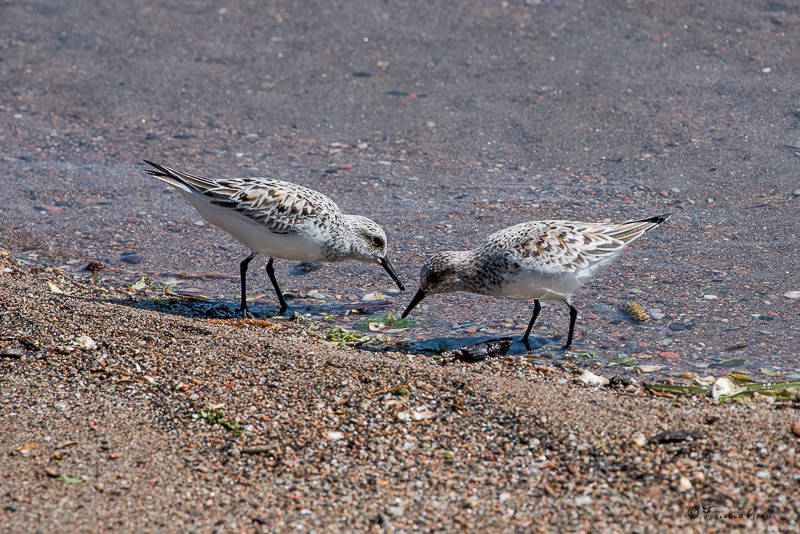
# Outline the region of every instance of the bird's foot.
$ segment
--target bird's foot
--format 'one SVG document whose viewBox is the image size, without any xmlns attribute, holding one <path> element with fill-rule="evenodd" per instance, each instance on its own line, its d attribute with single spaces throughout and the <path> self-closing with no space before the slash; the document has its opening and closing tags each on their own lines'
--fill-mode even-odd
<svg viewBox="0 0 800 534">
<path fill-rule="evenodd" d="M 241 318 L 246 319 L 254 319 L 256 318 L 254 314 L 250 312 L 247 308 L 240 309 Z"/>
</svg>

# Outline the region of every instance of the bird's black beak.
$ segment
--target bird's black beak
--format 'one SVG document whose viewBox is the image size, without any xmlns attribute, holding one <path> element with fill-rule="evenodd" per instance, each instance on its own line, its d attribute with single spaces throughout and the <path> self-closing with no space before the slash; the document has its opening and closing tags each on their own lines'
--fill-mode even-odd
<svg viewBox="0 0 800 534">
<path fill-rule="evenodd" d="M 392 279 L 397 285 L 401 291 L 405 291 L 405 288 L 389 262 L 384 256 L 379 262 L 380 264 L 386 271 Z"/>
<path fill-rule="evenodd" d="M 426 295 L 424 291 L 420 288 L 415 295 L 402 315 L 401 318 L 405 318 L 413 309 L 420 301 L 424 299 Z"/>
</svg>

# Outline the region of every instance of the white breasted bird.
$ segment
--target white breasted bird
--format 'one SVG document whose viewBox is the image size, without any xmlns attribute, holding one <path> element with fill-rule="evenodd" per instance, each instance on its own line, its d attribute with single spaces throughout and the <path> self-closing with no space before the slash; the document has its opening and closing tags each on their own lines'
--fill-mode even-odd
<svg viewBox="0 0 800 534">
<path fill-rule="evenodd" d="M 664 222 L 670 215 L 666 214 L 648 218 L 617 223 L 591 223 L 560 220 L 530 221 L 509 227 L 492 234 L 473 250 L 440 252 L 432 256 L 422 268 L 419 289 L 402 315 L 406 317 L 423 298 L 433 294 L 462 291 L 485 295 L 534 300 L 533 314 L 522 340 L 525 344 L 541 309 L 539 300 L 553 300 L 565 303 L 570 309 L 570 324 L 565 348 L 571 346 L 578 312 L 571 302 L 572 295 L 596 273 L 611 263 L 627 245 L 648 231 Z"/>
<path fill-rule="evenodd" d="M 381 265 L 401 290 L 405 289 L 386 257 L 387 241 L 384 230 L 371 219 L 358 215 L 344 214 L 330 198 L 314 190 L 289 182 L 267 178 L 204 178 L 145 160 L 154 169 L 146 169 L 147 173 L 175 187 L 197 210 L 204 219 L 229 233 L 253 252 L 240 263 L 241 291 L 241 314 L 250 318 L 246 300 L 246 274 L 249 262 L 259 254 L 270 257 L 266 269 L 278 297 L 281 315 L 286 311 L 287 305 L 275 276 L 273 265 L 274 258 L 303 261 L 332 261 L 355 260 Z"/>
</svg>

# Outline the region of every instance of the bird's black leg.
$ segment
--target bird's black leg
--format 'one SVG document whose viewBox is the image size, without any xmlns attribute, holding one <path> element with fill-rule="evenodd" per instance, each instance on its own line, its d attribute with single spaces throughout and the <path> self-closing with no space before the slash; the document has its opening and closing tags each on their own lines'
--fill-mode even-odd
<svg viewBox="0 0 800 534">
<path fill-rule="evenodd" d="M 563 348 L 566 349 L 570 347 L 572 343 L 574 331 L 575 326 L 578 313 L 577 309 L 569 302 L 567 302 L 570 310 L 570 322 L 567 342 L 566 343 Z"/>
<path fill-rule="evenodd" d="M 240 272 L 241 294 L 240 312 L 243 318 L 253 318 L 253 316 L 248 310 L 246 298 L 246 275 L 249 262 L 257 256 L 257 253 L 253 252 L 240 263 Z"/>
<path fill-rule="evenodd" d="M 273 285 L 277 295 L 280 305 L 279 315 L 285 313 L 287 308 L 287 304 L 285 300 L 277 280 L 275 276 L 273 264 L 274 259 L 271 257 L 268 262 L 266 268 L 267 273 Z"/>
<path fill-rule="evenodd" d="M 527 344 L 528 338 L 534 324 L 540 312 L 541 308 L 540 304 L 538 299 L 534 299 L 534 308 L 532 316 L 526 331 L 521 340 L 523 343 Z"/>
</svg>

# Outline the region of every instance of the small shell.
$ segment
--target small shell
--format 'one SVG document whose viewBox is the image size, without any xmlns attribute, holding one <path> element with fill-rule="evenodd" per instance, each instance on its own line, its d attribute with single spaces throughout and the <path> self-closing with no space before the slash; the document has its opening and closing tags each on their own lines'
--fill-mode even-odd
<svg viewBox="0 0 800 534">
<path fill-rule="evenodd" d="M 630 301 L 625 305 L 624 310 L 635 320 L 643 323 L 651 320 L 649 315 L 642 305 L 634 301 Z"/>
</svg>

